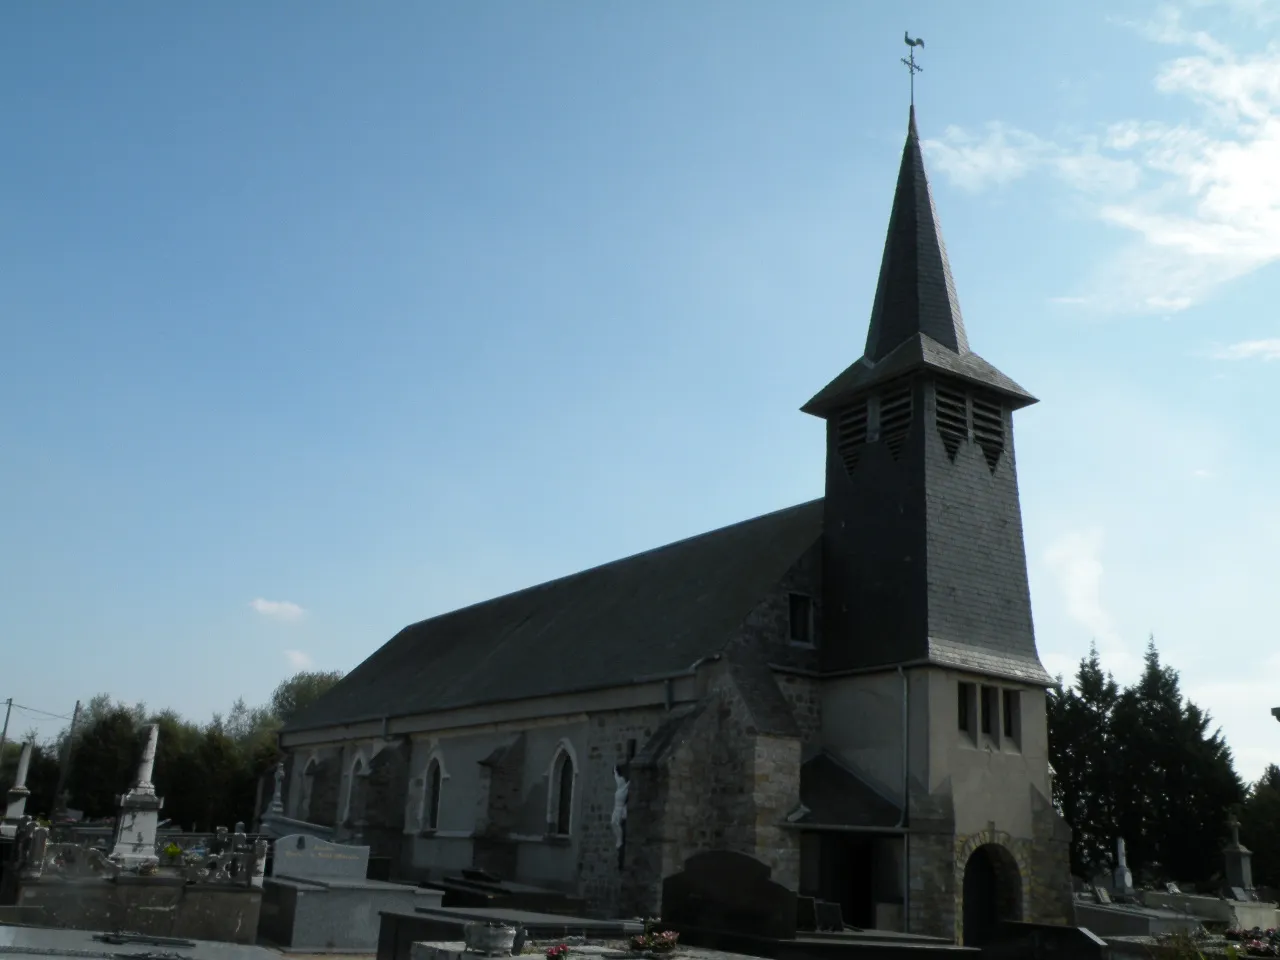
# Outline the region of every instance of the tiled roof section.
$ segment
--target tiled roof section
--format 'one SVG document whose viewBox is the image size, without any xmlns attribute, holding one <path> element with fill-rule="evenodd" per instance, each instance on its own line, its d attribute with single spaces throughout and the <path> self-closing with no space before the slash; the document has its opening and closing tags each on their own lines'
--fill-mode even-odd
<svg viewBox="0 0 1280 960">
<path fill-rule="evenodd" d="M 1050 686 L 1056 681 L 1048 674 L 1036 655 L 1027 656 L 992 650 L 978 646 L 931 638 L 928 642 L 928 659 L 931 663 L 960 670 L 1001 677 L 1035 686 Z"/>
<path fill-rule="evenodd" d="M 295 731 L 629 684 L 640 679 L 687 670 L 699 659 L 721 651 L 763 596 L 821 536 L 823 501 L 815 500 L 405 627 L 285 729 Z"/>
<path fill-rule="evenodd" d="M 1008 377 L 970 351 L 953 278 L 928 181 L 912 107 L 869 326 L 864 355 L 809 401 L 803 411 L 824 417 L 846 397 L 893 378 L 921 368 L 948 373 L 1009 395 L 1018 406 L 1034 402 L 1034 398 Z"/>
<path fill-rule="evenodd" d="M 660 765 L 676 750 L 690 733 L 699 717 L 703 714 L 709 704 L 709 699 L 704 699 L 695 703 L 674 708 L 664 722 L 658 727 L 631 762 L 634 767 L 650 767 Z"/>
<path fill-rule="evenodd" d="M 812 398 L 803 408 L 803 412 L 824 416 L 840 406 L 844 399 L 901 376 L 921 370 L 950 375 L 1008 396 L 1014 409 L 1037 402 L 1035 397 L 1010 378 L 975 353 L 955 354 L 924 334 L 917 334 L 902 343 L 888 356 L 878 363 L 871 363 L 864 357 L 857 360 Z"/>
<path fill-rule="evenodd" d="M 800 737 L 800 732 L 792 708 L 784 696 L 766 659 L 756 647 L 738 648 L 730 656 L 729 671 L 742 696 L 752 728 L 748 734 L 774 737 Z"/>
<path fill-rule="evenodd" d="M 898 825 L 900 818 L 899 808 L 881 795 L 827 753 L 822 753 L 801 765 L 800 784 L 800 799 L 808 813 L 797 822 L 803 825 L 824 826 L 891 827 Z"/>
<path fill-rule="evenodd" d="M 904 146 L 864 355 L 876 363 L 913 335 L 922 332 L 955 353 L 968 353 L 968 342 L 950 268 L 924 166 L 914 111 L 911 107 L 907 139 Z"/>
</svg>

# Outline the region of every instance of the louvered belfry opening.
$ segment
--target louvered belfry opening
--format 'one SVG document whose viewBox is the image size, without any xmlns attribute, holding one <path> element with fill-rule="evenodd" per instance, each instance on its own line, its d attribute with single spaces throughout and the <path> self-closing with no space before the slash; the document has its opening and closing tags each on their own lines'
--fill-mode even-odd
<svg viewBox="0 0 1280 960">
<path fill-rule="evenodd" d="M 976 393 L 972 399 L 973 433 L 974 438 L 982 450 L 990 470 L 994 472 L 999 462 L 1005 447 L 1005 422 L 1003 408 L 999 401 Z"/>
<path fill-rule="evenodd" d="M 972 439 L 980 448 L 990 470 L 994 473 L 1006 446 L 1005 409 L 999 399 L 981 392 L 972 392 L 958 385 L 938 382 L 934 388 L 936 428 L 949 459 L 954 461 L 963 441 Z"/>
<path fill-rule="evenodd" d="M 858 463 L 868 438 L 868 401 L 864 398 L 855 401 L 840 414 L 837 420 L 837 449 L 845 468 L 851 475 Z"/>
<path fill-rule="evenodd" d="M 899 458 L 909 434 L 913 416 L 913 388 L 910 382 L 889 387 L 880 395 L 878 437 L 885 445 L 895 460 Z"/>
<path fill-rule="evenodd" d="M 939 384 L 935 388 L 935 405 L 937 429 L 949 459 L 954 461 L 960 446 L 968 437 L 968 403 L 965 391 Z"/>
</svg>

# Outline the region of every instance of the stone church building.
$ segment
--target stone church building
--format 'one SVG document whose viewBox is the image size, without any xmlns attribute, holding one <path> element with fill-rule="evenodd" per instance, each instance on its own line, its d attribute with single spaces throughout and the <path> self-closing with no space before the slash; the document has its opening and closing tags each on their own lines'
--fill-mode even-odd
<svg viewBox="0 0 1280 960">
<path fill-rule="evenodd" d="M 864 353 L 802 407 L 827 423 L 825 497 L 408 626 L 284 729 L 287 816 L 369 844 L 405 877 L 442 877 L 467 867 L 579 896 L 600 914 L 657 914 L 662 881 L 700 850 L 724 849 L 751 854 L 771 867 L 775 881 L 843 905 L 846 923 L 970 940 L 996 916 L 1054 923 L 1070 921 L 1069 830 L 1050 802 L 1044 671 L 1034 637 L 1013 445 L 1013 411 L 1036 401 L 1019 385 L 971 351 L 928 184 L 913 109 L 901 163 Z M 613 823 L 625 787 L 625 830 Z"/>
</svg>

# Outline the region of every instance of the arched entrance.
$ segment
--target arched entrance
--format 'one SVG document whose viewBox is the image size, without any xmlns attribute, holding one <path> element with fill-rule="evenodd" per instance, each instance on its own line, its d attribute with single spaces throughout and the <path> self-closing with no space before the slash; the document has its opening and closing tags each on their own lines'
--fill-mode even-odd
<svg viewBox="0 0 1280 960">
<path fill-rule="evenodd" d="M 965 865 L 962 894 L 963 926 L 963 945 L 968 946 L 980 946 L 989 940 L 996 927 L 1001 921 L 1021 919 L 1022 881 L 1017 864 L 1010 852 L 1000 844 L 988 843 L 976 848 Z"/>
</svg>

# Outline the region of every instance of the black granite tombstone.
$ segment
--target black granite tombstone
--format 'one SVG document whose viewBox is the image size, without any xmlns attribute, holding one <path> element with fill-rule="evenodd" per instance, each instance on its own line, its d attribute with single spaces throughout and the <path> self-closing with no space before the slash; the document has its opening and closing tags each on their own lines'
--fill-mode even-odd
<svg viewBox="0 0 1280 960">
<path fill-rule="evenodd" d="M 817 900 L 816 907 L 817 931 L 840 932 L 845 929 L 841 904 L 828 901 Z"/>
<path fill-rule="evenodd" d="M 805 896 L 797 896 L 797 919 L 796 926 L 798 931 L 812 932 L 817 930 L 816 898 Z"/>
<path fill-rule="evenodd" d="M 708 851 L 688 858 L 682 871 L 663 881 L 661 915 L 665 923 L 678 929 L 682 927 L 777 939 L 795 939 L 797 923 L 797 896 L 795 892 L 771 880 L 771 868 L 746 854 L 723 851 Z"/>
</svg>

